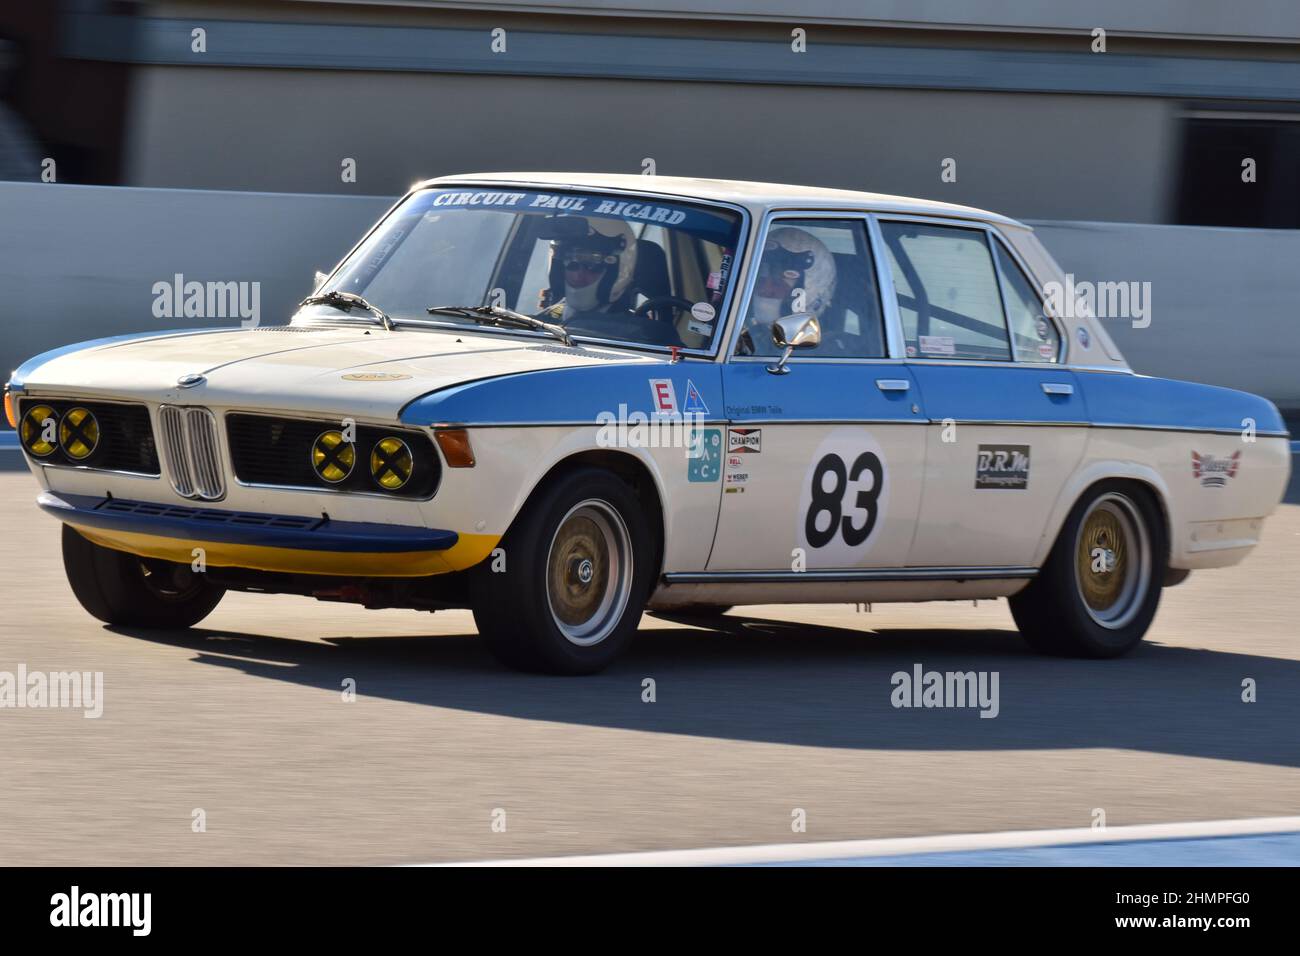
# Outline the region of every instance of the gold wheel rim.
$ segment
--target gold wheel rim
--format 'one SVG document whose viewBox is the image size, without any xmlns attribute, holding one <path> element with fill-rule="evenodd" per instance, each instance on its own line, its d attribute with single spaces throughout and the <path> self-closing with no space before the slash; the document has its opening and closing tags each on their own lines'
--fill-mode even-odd
<svg viewBox="0 0 1300 956">
<path fill-rule="evenodd" d="M 630 592 L 632 568 L 630 538 L 621 517 L 604 501 L 588 500 L 573 507 L 560 523 L 552 539 L 547 561 L 546 578 L 547 595 L 554 623 L 568 641 L 580 646 L 589 646 L 601 642 L 616 626 L 627 604 Z"/>
<path fill-rule="evenodd" d="M 1080 535 L 1077 557 L 1080 585 L 1085 601 L 1092 609 L 1102 611 L 1113 607 L 1123 588 L 1127 562 L 1128 544 L 1124 529 L 1117 515 L 1108 509 L 1093 510 L 1085 521 Z"/>
<path fill-rule="evenodd" d="M 1080 525 L 1076 541 L 1076 579 L 1079 595 L 1089 616 L 1098 624 L 1109 629 L 1122 629 L 1137 615 L 1151 585 L 1151 560 L 1149 540 L 1144 522 L 1133 502 L 1124 495 L 1111 493 L 1101 496 L 1093 502 Z"/>
</svg>

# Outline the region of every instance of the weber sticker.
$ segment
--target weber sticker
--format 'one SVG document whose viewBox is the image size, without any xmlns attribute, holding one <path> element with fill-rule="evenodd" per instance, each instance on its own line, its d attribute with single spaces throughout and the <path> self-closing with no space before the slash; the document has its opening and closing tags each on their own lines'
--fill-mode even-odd
<svg viewBox="0 0 1300 956">
<path fill-rule="evenodd" d="M 1030 465 L 1030 445 L 987 445 L 981 444 L 978 448 L 975 482 L 975 489 L 1027 489 Z"/>
</svg>

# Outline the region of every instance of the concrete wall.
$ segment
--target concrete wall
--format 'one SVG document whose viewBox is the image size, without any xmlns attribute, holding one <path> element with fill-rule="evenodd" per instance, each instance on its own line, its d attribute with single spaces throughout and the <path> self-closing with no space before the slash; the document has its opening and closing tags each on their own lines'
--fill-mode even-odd
<svg viewBox="0 0 1300 956">
<path fill-rule="evenodd" d="M 0 369 L 7 371 L 39 351 L 71 342 L 124 332 L 228 323 L 153 317 L 153 284 L 181 272 L 188 281 L 260 281 L 262 322 L 280 324 L 310 288 L 313 270 L 333 265 L 391 203 L 389 198 L 139 189 L 0 183 Z M 1152 322 L 1140 330 L 1117 320 L 1106 325 L 1138 371 L 1242 388 L 1264 394 L 1287 409 L 1300 410 L 1300 339 L 1295 312 L 1300 296 L 1300 231 L 1264 231 L 1100 223 L 1035 222 L 1045 245 L 1079 281 L 1151 281 Z"/>
<path fill-rule="evenodd" d="M 25 358 L 61 344 L 120 333 L 227 324 L 203 319 L 161 319 L 153 317 L 153 285 L 182 273 L 187 281 L 259 281 L 263 324 L 283 324 L 295 304 L 310 292 L 315 269 L 333 266 L 390 204 L 391 198 L 155 190 L 46 184 L 0 183 L 0 370 L 5 375 Z"/>
<path fill-rule="evenodd" d="M 1200 227 L 1156 226 L 1115 223 L 1035 222 L 1039 238 L 1066 271 L 1083 281 L 1150 281 L 1152 309 L 1150 327 L 1135 329 L 1129 321 L 1109 320 L 1104 323 L 1132 367 L 1144 373 L 1229 386 L 1264 394 L 1286 410 L 1300 411 L 1300 268 L 1300 230 L 1258 230 Z"/>
<path fill-rule="evenodd" d="M 653 158 L 660 174 L 806 183 L 932 198 L 990 208 L 1020 218 L 1161 221 L 1175 187 L 1176 107 L 1155 98 L 847 88 L 415 73 L 352 73 L 154 65 L 137 70 L 127 167 L 130 185 L 236 190 L 253 180 L 274 191 L 398 194 L 418 179 L 459 172 L 529 169 L 641 172 L 644 158 Z M 357 183 L 343 184 L 339 165 L 346 156 L 357 160 Z M 941 182 L 941 162 L 956 159 L 957 182 Z"/>
<path fill-rule="evenodd" d="M 392 6 L 568 13 L 608 15 L 733 18 L 743 20 L 775 20 L 785 23 L 865 23 L 938 28 L 1005 29 L 1087 32 L 1099 25 L 1114 33 L 1281 39 L 1300 38 L 1300 9 L 1290 0 L 1238 0 L 1230 5 L 1217 0 L 1091 0 L 1086 4 L 1065 4 L 1057 0 L 929 0 L 923 3 L 900 3 L 896 0 L 612 0 L 378 0 Z"/>
</svg>

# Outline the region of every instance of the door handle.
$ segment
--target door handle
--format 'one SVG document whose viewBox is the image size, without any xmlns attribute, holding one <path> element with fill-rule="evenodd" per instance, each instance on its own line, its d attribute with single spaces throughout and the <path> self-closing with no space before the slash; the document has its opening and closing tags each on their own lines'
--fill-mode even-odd
<svg viewBox="0 0 1300 956">
<path fill-rule="evenodd" d="M 883 392 L 904 392 L 909 390 L 910 386 L 909 380 L 903 379 L 877 379 L 876 383 L 879 389 Z"/>
<path fill-rule="evenodd" d="M 1074 391 L 1073 385 L 1066 383 L 1052 383 L 1044 382 L 1040 384 L 1044 393 L 1050 396 L 1066 396 L 1073 395 Z"/>
</svg>

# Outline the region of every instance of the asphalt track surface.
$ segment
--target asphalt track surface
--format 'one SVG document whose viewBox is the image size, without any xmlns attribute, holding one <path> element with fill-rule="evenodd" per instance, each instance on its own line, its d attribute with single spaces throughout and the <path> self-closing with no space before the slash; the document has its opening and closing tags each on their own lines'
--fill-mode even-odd
<svg viewBox="0 0 1300 956">
<path fill-rule="evenodd" d="M 1028 653 L 1015 632 L 1005 602 L 877 606 L 868 614 L 847 606 L 750 607 L 734 611 L 709 630 L 647 616 L 629 656 L 594 678 L 553 678 L 505 673 L 483 651 L 467 612 L 371 611 L 288 596 L 230 595 L 201 626 L 188 632 L 151 633 L 105 628 L 77 606 L 63 578 L 57 523 L 37 511 L 30 475 L 0 472 L 0 671 L 103 671 L 104 716 L 89 720 L 73 709 L 0 709 L 0 864 L 345 864 L 460 861 L 1089 826 L 1100 808 L 1110 826 L 1296 814 L 1300 798 L 1300 504 L 1285 504 L 1266 526 L 1262 546 L 1237 568 L 1201 573 L 1167 591 L 1147 644 L 1127 659 L 1103 662 L 1044 659 Z M 1001 714 L 981 720 L 976 710 L 894 709 L 890 675 L 919 663 L 927 670 L 997 671 Z M 1258 702 L 1240 700 L 1245 678 L 1256 681 Z M 657 702 L 642 702 L 643 679 L 654 678 Z M 791 832 L 794 809 L 806 811 L 806 833 Z M 344 679 L 356 680 L 356 702 L 341 699 Z M 204 811 L 206 832 L 193 832 L 194 810 Z M 504 810 L 505 832 L 492 828 L 496 810 Z"/>
</svg>

